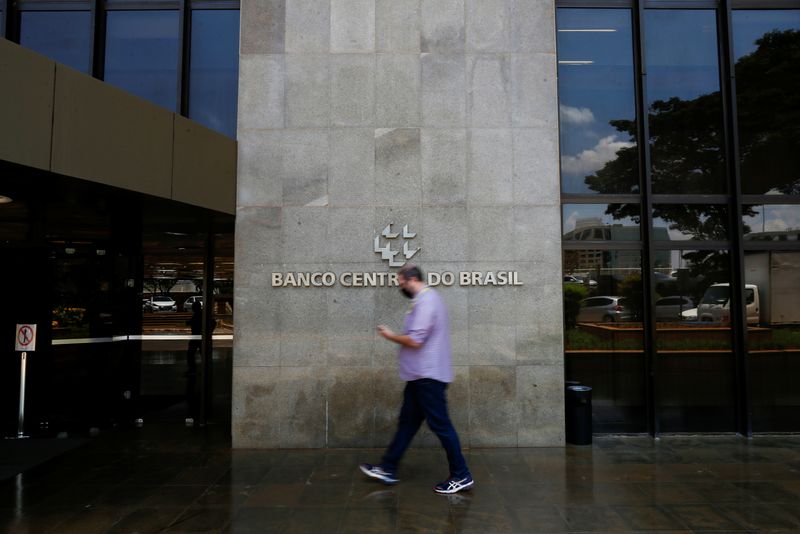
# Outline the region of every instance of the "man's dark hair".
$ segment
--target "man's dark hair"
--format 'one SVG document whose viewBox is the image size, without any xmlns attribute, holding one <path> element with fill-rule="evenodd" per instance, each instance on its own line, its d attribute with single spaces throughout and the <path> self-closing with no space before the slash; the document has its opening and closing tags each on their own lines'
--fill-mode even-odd
<svg viewBox="0 0 800 534">
<path fill-rule="evenodd" d="M 408 279 L 415 278 L 423 283 L 424 280 L 424 276 L 420 268 L 414 265 L 405 265 L 399 270 L 399 274 Z"/>
</svg>

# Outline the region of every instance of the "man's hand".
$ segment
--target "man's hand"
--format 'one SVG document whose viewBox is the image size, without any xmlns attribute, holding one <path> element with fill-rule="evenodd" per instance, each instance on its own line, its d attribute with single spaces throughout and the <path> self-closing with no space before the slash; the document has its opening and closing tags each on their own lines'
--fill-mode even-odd
<svg viewBox="0 0 800 534">
<path fill-rule="evenodd" d="M 418 349 L 422 347 L 422 344 L 415 341 L 409 336 L 404 334 L 400 335 L 396 334 L 385 325 L 378 325 L 377 330 L 381 336 L 388 340 L 409 348 Z"/>
<path fill-rule="evenodd" d="M 388 340 L 393 341 L 395 336 L 395 333 L 385 325 L 378 325 L 377 328 L 378 331 L 381 336 Z"/>
</svg>

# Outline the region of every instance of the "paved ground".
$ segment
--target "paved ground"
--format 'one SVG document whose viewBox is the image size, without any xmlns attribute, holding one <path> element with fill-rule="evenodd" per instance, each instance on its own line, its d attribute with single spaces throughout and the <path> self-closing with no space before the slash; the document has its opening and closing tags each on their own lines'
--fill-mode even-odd
<svg viewBox="0 0 800 534">
<path fill-rule="evenodd" d="M 222 429 L 196 430 L 179 427 L 151 427 L 103 435 L 82 447 L 0 484 L 0 526 L 7 532 L 91 533 L 96 532 L 312 532 L 316 533 L 399 532 L 576 532 L 595 531 L 726 532 L 773 531 L 800 532 L 800 436 L 744 438 L 724 437 L 596 438 L 594 446 L 545 449 L 484 449 L 468 451 L 468 459 L 478 486 L 470 493 L 448 497 L 434 494 L 430 487 L 446 474 L 444 454 L 438 450 L 418 449 L 409 451 L 399 485 L 390 488 L 363 478 L 356 468 L 359 462 L 377 460 L 380 450 L 231 451 Z"/>
</svg>

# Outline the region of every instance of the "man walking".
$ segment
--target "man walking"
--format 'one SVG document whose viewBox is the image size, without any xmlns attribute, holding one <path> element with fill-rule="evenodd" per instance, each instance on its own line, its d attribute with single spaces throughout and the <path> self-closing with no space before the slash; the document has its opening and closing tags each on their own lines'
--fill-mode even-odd
<svg viewBox="0 0 800 534">
<path fill-rule="evenodd" d="M 448 315 L 445 304 L 438 294 L 424 283 L 422 271 L 417 266 L 405 265 L 398 274 L 398 283 L 404 295 L 412 299 L 412 308 L 406 315 L 403 333 L 398 335 L 384 325 L 379 325 L 378 330 L 381 336 L 400 345 L 398 356 L 400 377 L 406 381 L 403 403 L 399 417 L 398 428 L 379 465 L 361 464 L 360 469 L 368 476 L 390 485 L 398 482 L 396 475 L 400 460 L 424 420 L 439 439 L 446 452 L 450 470 L 449 479 L 434 486 L 434 491 L 443 494 L 450 494 L 469 489 L 475 484 L 462 454 L 458 435 L 449 418 L 445 393 L 447 386 L 453 379 Z"/>
</svg>

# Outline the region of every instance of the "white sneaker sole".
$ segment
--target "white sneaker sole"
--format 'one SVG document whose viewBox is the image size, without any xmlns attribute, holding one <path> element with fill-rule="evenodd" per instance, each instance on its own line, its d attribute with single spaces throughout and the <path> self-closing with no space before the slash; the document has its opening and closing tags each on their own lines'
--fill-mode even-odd
<svg viewBox="0 0 800 534">
<path fill-rule="evenodd" d="M 390 485 L 396 484 L 399 481 L 373 472 L 367 469 L 360 465 L 359 464 L 359 468 L 366 476 L 379 480 L 385 484 Z"/>
</svg>

